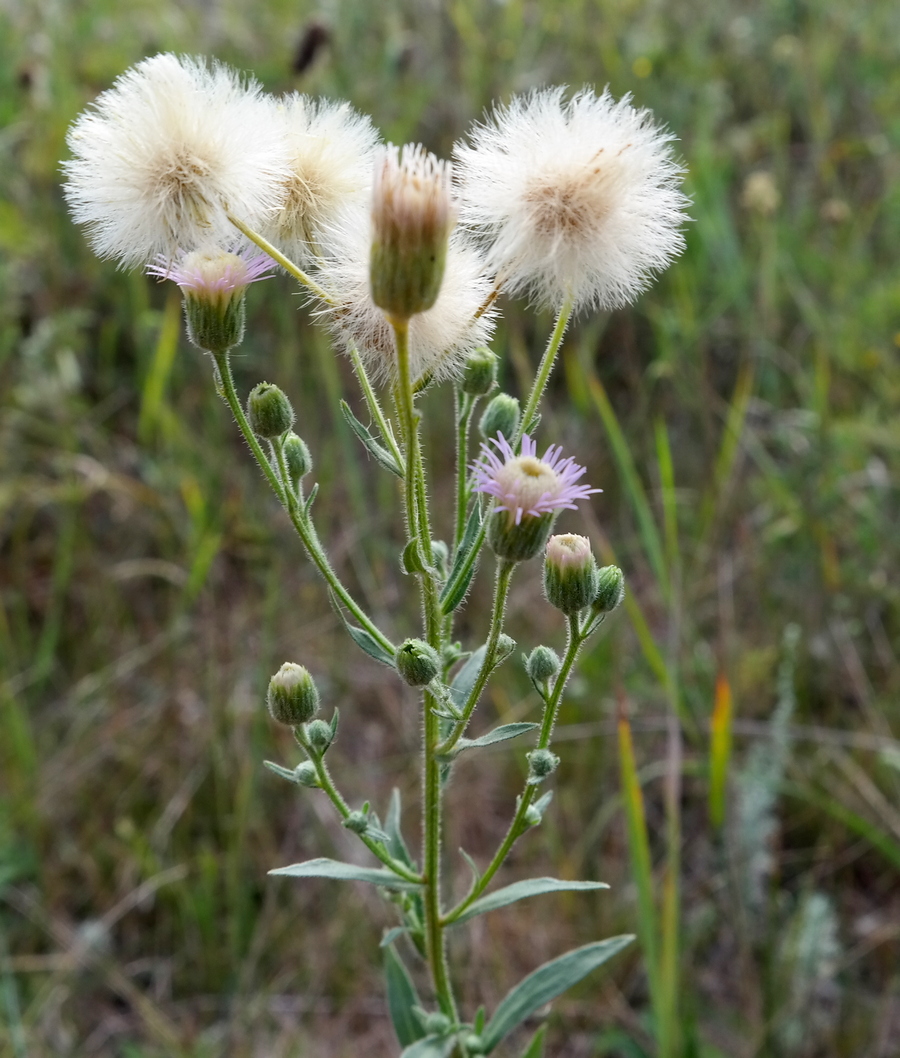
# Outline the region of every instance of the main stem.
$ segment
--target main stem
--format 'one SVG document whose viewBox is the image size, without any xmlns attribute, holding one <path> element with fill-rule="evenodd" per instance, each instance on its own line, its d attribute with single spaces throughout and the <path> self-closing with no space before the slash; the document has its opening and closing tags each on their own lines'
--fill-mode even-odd
<svg viewBox="0 0 900 1058">
<path fill-rule="evenodd" d="M 454 1023 L 459 1020 L 450 978 L 440 900 L 442 807 L 440 766 L 435 751 L 440 739 L 440 720 L 434 711 L 439 703 L 427 688 L 423 696 L 423 862 L 426 953 L 438 1002 L 442 1011 Z M 442 645 L 442 624 L 437 586 L 432 573 L 433 557 L 425 478 L 411 376 L 408 321 L 391 319 L 396 339 L 398 370 L 395 397 L 406 448 L 404 491 L 407 521 L 411 533 L 417 533 L 419 550 L 427 568 L 420 577 L 426 641 L 440 653 Z"/>
</svg>

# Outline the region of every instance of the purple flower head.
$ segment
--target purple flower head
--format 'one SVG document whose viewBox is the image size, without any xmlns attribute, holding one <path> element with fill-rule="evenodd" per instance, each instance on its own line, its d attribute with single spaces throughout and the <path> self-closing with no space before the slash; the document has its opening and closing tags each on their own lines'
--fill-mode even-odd
<svg viewBox="0 0 900 1058">
<path fill-rule="evenodd" d="M 478 460 L 471 467 L 475 480 L 475 490 L 494 496 L 497 509 L 509 512 L 511 522 L 518 526 L 524 517 L 538 517 L 562 509 L 576 509 L 576 501 L 603 490 L 576 483 L 585 472 L 585 468 L 576 464 L 572 457 L 563 458 L 561 446 L 549 446 L 542 459 L 537 458 L 535 442 L 526 434 L 522 437 L 521 454 L 517 456 L 503 435 L 498 432 L 497 439 L 490 439 L 497 452 L 484 443 Z"/>
<path fill-rule="evenodd" d="M 149 274 L 174 280 L 182 290 L 189 340 L 199 348 L 217 355 L 225 353 L 242 342 L 244 331 L 244 296 L 248 284 L 270 276 L 274 262 L 265 254 L 253 255 L 248 249 L 226 250 L 212 246 L 179 255 L 174 261 L 159 257 L 147 270 Z"/>
<path fill-rule="evenodd" d="M 248 250 L 233 252 L 214 248 L 182 254 L 174 262 L 158 255 L 154 264 L 147 268 L 148 274 L 175 281 L 183 291 L 191 293 L 195 296 L 212 300 L 221 300 L 242 292 L 250 283 L 271 277 L 274 262 L 267 254 L 253 254 Z"/>
</svg>

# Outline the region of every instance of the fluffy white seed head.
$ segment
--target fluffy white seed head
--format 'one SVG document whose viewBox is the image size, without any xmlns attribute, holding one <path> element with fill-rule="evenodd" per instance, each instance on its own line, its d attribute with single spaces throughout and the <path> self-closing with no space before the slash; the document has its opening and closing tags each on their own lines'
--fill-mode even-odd
<svg viewBox="0 0 900 1058">
<path fill-rule="evenodd" d="M 672 154 L 672 135 L 654 125 L 649 111 L 633 108 L 628 95 L 616 103 L 607 90 L 599 96 L 586 89 L 565 102 L 565 88 L 557 87 L 514 98 L 471 133 L 470 144 L 458 144 L 454 153 L 461 198 L 460 219 L 484 239 L 489 265 L 510 293 L 527 293 L 538 303 L 559 307 L 570 299 L 576 309 L 588 306 L 615 308 L 632 301 L 683 248 L 682 226 L 688 201 L 679 189 L 683 171 Z"/>
<path fill-rule="evenodd" d="M 314 99 L 295 93 L 272 103 L 273 114 L 281 129 L 287 160 L 287 170 L 282 178 L 283 196 L 281 206 L 268 220 L 263 233 L 289 257 L 303 264 L 327 249 L 328 233 L 348 206 L 368 205 L 371 195 L 374 153 L 380 138 L 370 119 L 354 110 L 349 104 Z"/>
<path fill-rule="evenodd" d="M 414 382 L 431 376 L 436 381 L 460 375 L 470 354 L 478 347 L 488 344 L 494 328 L 495 313 L 490 309 L 477 315 L 490 298 L 491 284 L 485 273 L 482 255 L 463 238 L 454 233 L 449 240 L 443 279 L 437 299 L 431 308 L 413 316 L 409 324 L 411 371 Z M 382 380 L 392 377 L 396 370 L 396 351 L 393 331 L 383 312 L 373 301 L 370 284 L 371 238 L 368 213 L 348 216 L 332 243 L 332 256 L 316 271 L 316 279 L 334 299 L 335 305 L 320 312 L 337 340 L 346 349 L 355 344 L 372 376 Z"/>
<path fill-rule="evenodd" d="M 236 231 L 226 217 L 228 211 L 255 227 L 279 204 L 285 167 L 283 138 L 257 83 L 245 83 L 236 72 L 223 65 L 166 53 L 146 59 L 120 76 L 70 128 L 67 141 L 74 158 L 63 165 L 66 174 L 65 195 L 76 222 L 85 224 L 93 247 L 99 256 L 116 258 L 126 265 L 135 265 L 213 242 L 233 243 Z"/>
</svg>

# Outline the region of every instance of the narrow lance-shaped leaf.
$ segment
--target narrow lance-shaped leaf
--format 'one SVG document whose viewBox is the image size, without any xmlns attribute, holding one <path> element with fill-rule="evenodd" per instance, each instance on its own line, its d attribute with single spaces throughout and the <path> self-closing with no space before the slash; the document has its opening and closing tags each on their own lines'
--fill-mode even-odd
<svg viewBox="0 0 900 1058">
<path fill-rule="evenodd" d="M 543 1044 L 547 1029 L 546 1023 L 540 1027 L 523 1054 L 521 1058 L 543 1058 L 544 1049 Z"/>
<path fill-rule="evenodd" d="M 425 1034 L 419 1020 L 413 1012 L 413 1007 L 422 1006 L 409 973 L 391 943 L 384 946 L 384 965 L 389 1013 L 400 1045 L 405 1048 L 422 1038 Z"/>
<path fill-rule="evenodd" d="M 401 797 L 399 789 L 395 787 L 392 791 L 385 823 L 385 829 L 389 837 L 388 850 L 395 860 L 405 863 L 409 867 L 415 870 L 415 864 L 402 835 L 401 826 Z"/>
<path fill-rule="evenodd" d="M 568 881 L 544 877 L 523 880 L 504 887 L 474 902 L 458 918 L 453 920 L 453 924 L 459 924 L 479 915 L 514 903 L 526 898 L 553 892 L 572 891 L 589 891 L 610 888 L 606 883 L 587 881 Z"/>
<path fill-rule="evenodd" d="M 486 734 L 474 739 L 460 738 L 456 747 L 458 751 L 471 748 L 484 747 L 510 739 L 514 738 L 538 727 L 538 723 L 528 722 L 517 722 L 499 726 Z"/>
<path fill-rule="evenodd" d="M 337 880 L 362 881 L 391 889 L 414 890 L 419 888 L 418 884 L 402 878 L 390 870 L 386 869 L 362 867 L 326 858 L 317 858 L 311 860 L 271 870 L 267 873 L 274 875 L 296 877 L 319 877 Z"/>
<path fill-rule="evenodd" d="M 456 1037 L 431 1035 L 417 1041 L 403 1050 L 400 1058 L 448 1058 L 456 1044 Z"/>
<path fill-rule="evenodd" d="M 541 1007 L 578 982 L 634 940 L 632 935 L 622 935 L 581 947 L 543 965 L 527 977 L 502 1000 L 486 1028 L 482 1038 L 485 1053 L 490 1053 L 505 1036 Z"/>
<path fill-rule="evenodd" d="M 454 704 L 459 708 L 463 708 L 476 681 L 481 668 L 486 650 L 485 643 L 471 654 L 455 676 L 449 688 L 449 692 Z"/>
<path fill-rule="evenodd" d="M 341 400 L 340 407 L 345 419 L 350 427 L 366 448 L 383 467 L 399 477 L 403 478 L 403 471 L 392 454 L 377 441 L 368 429 L 355 416 L 346 401 Z"/>
<path fill-rule="evenodd" d="M 393 655 L 386 650 L 370 633 L 363 629 L 349 623 L 344 614 L 339 602 L 333 593 L 329 593 L 334 608 L 347 632 L 358 646 L 371 657 L 390 667 L 394 666 Z"/>
</svg>

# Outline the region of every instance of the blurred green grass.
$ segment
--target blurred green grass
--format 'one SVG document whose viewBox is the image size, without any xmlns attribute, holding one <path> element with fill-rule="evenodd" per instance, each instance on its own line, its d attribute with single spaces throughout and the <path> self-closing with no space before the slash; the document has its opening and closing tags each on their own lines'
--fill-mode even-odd
<svg viewBox="0 0 900 1058">
<path fill-rule="evenodd" d="M 602 899 L 549 898 L 529 915 L 502 911 L 457 943 L 467 1002 L 495 1002 L 518 975 L 572 943 L 634 928 L 638 911 L 619 799 L 615 702 L 629 705 L 653 863 L 664 862 L 668 712 L 683 719 L 680 972 L 681 1054 L 888 1057 L 900 1052 L 900 661 L 900 493 L 900 141 L 900 11 L 886 0 L 848 7 L 834 0 L 656 4 L 622 0 L 280 3 L 30 2 L 0 5 L 0 1055 L 335 1055 L 394 1052 L 374 958 L 384 911 L 371 894 L 267 880 L 267 868 L 311 855 L 341 853 L 345 837 L 314 798 L 286 791 L 260 768 L 263 757 L 293 761 L 291 745 L 267 722 L 261 702 L 268 675 L 286 658 L 309 663 L 343 718 L 335 766 L 351 795 L 384 806 L 397 774 L 413 806 L 416 713 L 385 669 L 346 651 L 326 601 L 213 391 L 209 368 L 181 337 L 177 302 L 164 287 L 94 259 L 62 208 L 58 167 L 68 122 L 128 65 L 157 50 L 210 53 L 256 74 L 268 88 L 348 97 L 394 140 L 420 139 L 444 154 L 491 100 L 541 83 L 605 84 L 649 107 L 680 136 L 693 206 L 687 253 L 631 311 L 579 321 L 544 409 L 543 435 L 568 446 L 606 491 L 565 526 L 588 534 L 627 570 L 631 604 L 587 657 L 562 716 L 563 761 L 555 807 L 509 868 L 601 878 L 614 886 Z M 251 291 L 249 336 L 235 367 L 244 391 L 263 377 L 287 389 L 316 462 L 322 537 L 371 610 L 405 632 L 412 615 L 397 576 L 393 484 L 362 465 L 335 400 L 350 379 L 285 282 Z M 645 971 L 638 951 L 558 1004 L 547 1040 L 550 1055 L 654 1054 Z M 461 761 L 447 845 L 484 857 L 502 832 L 521 774 L 521 753 Z M 734 697 L 734 746 L 724 779 L 724 826 L 709 822 L 709 726 L 720 676 Z M 507 387 L 520 389 L 549 325 L 512 305 L 498 341 Z M 562 637 L 531 570 L 515 585 L 513 633 L 523 648 Z M 486 707 L 511 720 L 535 708 L 512 665 Z M 316 19 L 328 37 L 309 70 L 291 73 L 298 43 Z M 800 627 L 790 695 L 778 682 L 784 629 Z M 487 588 L 480 579 L 461 622 L 467 636 L 483 631 Z M 427 398 L 435 450 L 450 413 L 440 390 Z"/>
</svg>

